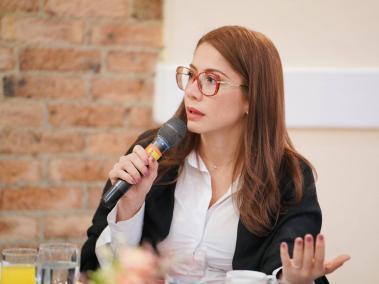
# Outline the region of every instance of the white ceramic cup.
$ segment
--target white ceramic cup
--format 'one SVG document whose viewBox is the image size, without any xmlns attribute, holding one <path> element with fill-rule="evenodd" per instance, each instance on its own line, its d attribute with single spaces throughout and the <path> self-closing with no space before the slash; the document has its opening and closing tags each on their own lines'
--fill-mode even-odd
<svg viewBox="0 0 379 284">
<path fill-rule="evenodd" d="M 271 284 L 277 283 L 274 277 L 275 276 L 267 275 L 264 273 L 256 271 L 244 270 L 231 270 L 233 271 L 228 271 L 226 274 L 226 279 L 225 283 L 228 284 Z"/>
</svg>

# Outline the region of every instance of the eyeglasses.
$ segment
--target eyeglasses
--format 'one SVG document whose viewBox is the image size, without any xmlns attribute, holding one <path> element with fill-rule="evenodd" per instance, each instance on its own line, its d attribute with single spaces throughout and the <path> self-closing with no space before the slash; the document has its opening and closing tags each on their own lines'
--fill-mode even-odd
<svg viewBox="0 0 379 284">
<path fill-rule="evenodd" d="M 176 81 L 179 88 L 184 91 L 187 87 L 190 82 L 197 80 L 197 85 L 201 93 L 205 96 L 212 96 L 216 95 L 219 89 L 220 84 L 224 84 L 235 87 L 248 87 L 245 85 L 234 84 L 230 82 L 220 80 L 220 78 L 217 74 L 207 71 L 202 72 L 196 75 L 195 72 L 186 67 L 180 66 L 176 70 Z"/>
</svg>

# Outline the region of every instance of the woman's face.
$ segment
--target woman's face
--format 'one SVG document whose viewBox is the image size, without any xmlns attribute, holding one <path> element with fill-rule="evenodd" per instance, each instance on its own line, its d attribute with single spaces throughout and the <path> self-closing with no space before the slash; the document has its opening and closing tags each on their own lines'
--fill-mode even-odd
<svg viewBox="0 0 379 284">
<path fill-rule="evenodd" d="M 185 90 L 184 103 L 186 108 L 187 120 L 187 125 L 189 130 L 194 133 L 203 134 L 215 132 L 224 132 L 235 127 L 241 127 L 245 115 L 248 110 L 248 102 L 243 92 L 243 88 L 225 84 L 221 84 L 216 95 L 208 97 L 203 95 L 199 89 L 196 81 L 192 82 L 190 81 Z M 217 50 L 211 45 L 207 43 L 202 43 L 195 51 L 190 69 L 194 72 L 195 76 L 201 72 L 208 71 L 219 76 L 220 80 L 232 83 L 234 85 L 238 85 L 243 84 L 241 76 L 233 70 L 229 64 Z"/>
</svg>

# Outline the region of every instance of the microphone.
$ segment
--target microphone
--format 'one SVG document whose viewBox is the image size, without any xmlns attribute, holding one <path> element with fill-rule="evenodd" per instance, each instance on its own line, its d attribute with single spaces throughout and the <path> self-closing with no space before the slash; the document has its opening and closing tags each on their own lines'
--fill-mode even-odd
<svg viewBox="0 0 379 284">
<path fill-rule="evenodd" d="M 158 161 L 162 154 L 174 146 L 185 136 L 187 129 L 186 125 L 180 118 L 173 117 L 166 122 L 162 126 L 158 131 L 157 135 L 152 143 L 145 148 L 145 151 L 156 160 Z M 119 179 L 104 195 L 102 199 L 103 205 L 109 209 L 112 209 L 120 198 L 127 192 L 132 185 L 123 180 Z"/>
</svg>

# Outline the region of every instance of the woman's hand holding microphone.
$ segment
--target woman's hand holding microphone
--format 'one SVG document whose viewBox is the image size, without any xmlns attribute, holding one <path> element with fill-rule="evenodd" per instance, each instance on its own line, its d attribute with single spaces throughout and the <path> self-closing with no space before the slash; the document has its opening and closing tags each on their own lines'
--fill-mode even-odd
<svg viewBox="0 0 379 284">
<path fill-rule="evenodd" d="M 131 153 L 125 156 L 122 156 L 109 173 L 109 178 L 113 186 L 117 180 L 121 179 L 132 185 L 130 188 L 118 202 L 116 222 L 129 219 L 135 215 L 144 203 L 146 195 L 150 190 L 155 179 L 156 179 L 158 171 L 158 162 L 152 157 L 148 155 L 143 147 L 139 145 L 136 145 Z"/>
</svg>

